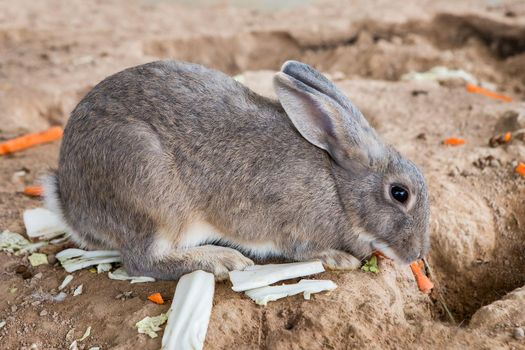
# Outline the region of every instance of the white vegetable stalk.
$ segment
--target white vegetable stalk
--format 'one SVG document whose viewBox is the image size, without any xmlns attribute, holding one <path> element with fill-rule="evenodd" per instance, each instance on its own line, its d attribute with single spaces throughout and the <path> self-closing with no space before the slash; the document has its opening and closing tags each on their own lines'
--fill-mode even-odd
<svg viewBox="0 0 525 350">
<path fill-rule="evenodd" d="M 57 215 L 47 209 L 41 208 L 37 208 L 33 209 L 24 210 L 23 217 L 24 225 L 25 225 L 28 237 L 33 238 L 37 237 L 44 240 L 56 237 L 66 233 L 67 229 Z"/>
<path fill-rule="evenodd" d="M 118 280 L 130 280 L 130 283 L 140 283 L 151 282 L 155 282 L 155 279 L 151 277 L 143 276 L 129 276 L 127 272 L 122 268 L 118 268 L 113 272 L 109 272 L 107 276 L 111 279 Z"/>
<path fill-rule="evenodd" d="M 248 266 L 244 271 L 233 271 L 229 272 L 230 279 L 233 285 L 232 289 L 237 292 L 244 291 L 256 288 L 264 287 L 276 282 L 288 279 L 306 276 L 323 272 L 326 271 L 320 261 L 312 261 L 310 262 L 303 262 L 283 264 L 273 264 Z"/>
<path fill-rule="evenodd" d="M 327 280 L 302 280 L 297 283 L 277 286 L 270 286 L 258 288 L 246 291 L 245 294 L 252 299 L 259 305 L 266 305 L 270 301 L 274 301 L 286 297 L 302 293 L 305 299 L 309 300 L 311 294 L 323 291 L 329 291 L 334 289 L 338 286 L 333 281 Z"/>
<path fill-rule="evenodd" d="M 81 249 L 71 248 L 62 251 L 55 255 L 67 272 L 73 272 L 85 268 L 96 265 L 116 262 L 120 262 L 121 260 L 120 252 L 116 251 L 105 251 L 101 250 L 97 251 L 86 251 Z"/>
<path fill-rule="evenodd" d="M 201 270 L 197 270 L 189 274 L 182 276 L 178 282 L 168 317 L 168 322 L 162 340 L 162 346 L 161 350 L 199 350 L 203 348 L 204 343 L 212 308 L 215 282 L 213 274 Z"/>
</svg>

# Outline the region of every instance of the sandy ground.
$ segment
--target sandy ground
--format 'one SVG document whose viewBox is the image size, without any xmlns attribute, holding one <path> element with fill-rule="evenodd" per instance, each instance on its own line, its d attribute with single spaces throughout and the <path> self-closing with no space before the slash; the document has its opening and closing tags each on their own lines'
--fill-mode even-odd
<svg viewBox="0 0 525 350">
<path fill-rule="evenodd" d="M 271 74 L 287 59 L 301 59 L 328 73 L 364 113 L 381 135 L 422 168 L 430 188 L 432 213 L 431 226 L 432 249 L 428 258 L 436 288 L 429 297 L 420 293 L 408 269 L 382 260 L 378 276 L 362 272 L 327 272 L 317 277 L 333 279 L 340 288 L 307 301 L 296 296 L 261 307 L 231 290 L 229 282 L 218 283 L 205 349 L 350 349 L 354 348 L 413 349 L 428 348 L 525 349 L 525 340 L 514 337 L 515 328 L 525 327 L 525 180 L 513 172 L 515 161 L 525 161 L 525 141 L 514 138 L 509 144 L 491 149 L 487 141 L 497 133 L 525 128 L 525 5 L 522 1 L 336 1 L 324 2 L 296 1 L 277 7 L 278 2 L 199 1 L 197 6 L 188 1 L 23 1 L 0 1 L 0 140 L 67 122 L 68 114 L 82 96 L 101 79 L 126 67 L 168 57 L 202 63 L 242 77 L 244 83 L 260 93 L 271 95 Z M 91 325 L 93 334 L 78 345 L 83 350 L 97 345 L 104 349 L 159 349 L 161 340 L 139 335 L 133 325 L 142 318 L 167 311 L 177 282 L 158 282 L 138 285 L 114 281 L 86 270 L 75 273 L 64 302 L 42 301 L 42 296 L 53 294 L 67 273 L 57 264 L 31 268 L 26 257 L 0 253 L 0 320 L 7 323 L 0 331 L 1 349 L 65 349 Z M 38 176 L 57 164 L 58 142 L 0 158 L 0 228 L 24 234 L 22 210 L 43 205 L 38 199 L 27 198 L 18 192 L 24 185 L 36 183 Z M 462 83 L 402 82 L 399 76 L 412 70 L 426 70 L 438 65 L 465 70 L 513 99 L 509 104 L 466 92 Z M 454 136 L 466 138 L 466 146 L 443 147 L 441 140 Z M 147 301 L 147 295 L 159 291 L 168 302 L 161 306 Z M 21 265 L 30 266 L 27 280 L 15 271 Z M 20 182 L 12 175 L 23 168 L 29 173 Z M 81 283 L 85 292 L 74 298 L 70 292 Z M 53 246 L 43 249 L 50 256 L 64 247 Z M 115 298 L 125 292 L 131 292 L 128 298 Z"/>
</svg>

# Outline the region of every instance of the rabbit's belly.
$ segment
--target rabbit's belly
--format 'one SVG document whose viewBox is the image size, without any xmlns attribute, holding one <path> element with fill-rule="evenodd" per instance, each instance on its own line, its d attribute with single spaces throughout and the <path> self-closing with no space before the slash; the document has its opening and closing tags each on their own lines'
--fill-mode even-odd
<svg viewBox="0 0 525 350">
<path fill-rule="evenodd" d="M 190 224 L 181 236 L 181 240 L 177 244 L 177 248 L 186 248 L 208 244 L 215 244 L 223 246 L 227 246 L 241 251 L 249 255 L 261 258 L 272 256 L 280 255 L 281 251 L 273 241 L 252 241 L 237 239 L 237 238 L 226 235 L 210 224 L 202 220 L 196 220 Z"/>
</svg>

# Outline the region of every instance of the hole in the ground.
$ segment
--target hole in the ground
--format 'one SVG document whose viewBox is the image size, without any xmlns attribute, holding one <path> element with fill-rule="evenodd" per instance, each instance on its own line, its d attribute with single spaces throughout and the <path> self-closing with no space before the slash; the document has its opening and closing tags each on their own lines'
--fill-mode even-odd
<svg viewBox="0 0 525 350">
<path fill-rule="evenodd" d="M 461 16 L 450 14 L 441 14 L 435 18 L 432 30 L 432 35 L 438 37 L 445 46 L 455 45 L 456 46 L 464 45 L 471 38 L 476 38 L 481 40 L 498 58 L 503 59 L 520 54 L 525 52 L 525 26 L 518 26 L 496 21 L 483 17 L 472 15 Z"/>
<path fill-rule="evenodd" d="M 278 315 L 282 322 L 282 328 L 286 330 L 293 330 L 299 323 L 303 318 L 303 313 L 299 310 L 292 309 L 288 308 L 286 308 L 279 311 Z"/>
<path fill-rule="evenodd" d="M 432 264 L 438 280 L 439 287 L 432 296 L 436 306 L 436 318 L 450 322 L 450 316 L 445 309 L 444 303 L 457 324 L 466 325 L 474 313 L 481 307 L 502 298 L 507 293 L 525 284 L 525 257 L 523 253 L 525 249 L 525 209 L 522 204 L 522 194 L 499 204 L 493 203 L 490 206 L 494 220 L 495 239 L 492 252 L 483 258 L 477 259 L 467 266 L 458 266 L 454 268 L 439 263 L 444 258 L 437 252 L 433 257 L 431 252 Z"/>
</svg>

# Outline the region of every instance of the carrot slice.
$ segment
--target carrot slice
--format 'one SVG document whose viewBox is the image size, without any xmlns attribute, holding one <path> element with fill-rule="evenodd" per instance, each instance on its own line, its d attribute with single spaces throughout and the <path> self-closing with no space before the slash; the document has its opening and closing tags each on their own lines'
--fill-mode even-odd
<svg viewBox="0 0 525 350">
<path fill-rule="evenodd" d="M 29 186 L 24 188 L 23 193 L 28 196 L 35 197 L 41 197 L 43 194 L 43 188 L 40 186 Z"/>
<path fill-rule="evenodd" d="M 375 251 L 371 254 L 377 257 L 383 258 L 387 258 L 382 252 L 378 251 Z"/>
<path fill-rule="evenodd" d="M 524 177 L 525 177 L 525 164 L 521 162 L 516 166 L 515 171 L 515 172 Z"/>
<path fill-rule="evenodd" d="M 442 141 L 444 145 L 457 146 L 465 144 L 465 140 L 461 138 L 460 138 L 450 137 L 452 138 L 448 138 Z"/>
<path fill-rule="evenodd" d="M 57 126 L 41 132 L 29 134 L 19 137 L 0 143 L 0 155 L 3 155 L 19 151 L 41 144 L 51 142 L 57 140 L 61 138 L 63 133 L 63 129 Z"/>
<path fill-rule="evenodd" d="M 471 84 L 467 84 L 466 86 L 466 90 L 471 93 L 475 93 L 483 95 L 490 98 L 495 99 L 501 100 L 507 102 L 512 102 L 512 98 L 508 96 L 502 95 L 475 85 Z"/>
<path fill-rule="evenodd" d="M 160 305 L 164 304 L 164 301 L 160 293 L 158 293 L 158 292 L 148 296 L 148 299 L 153 302 Z"/>
<path fill-rule="evenodd" d="M 421 265 L 422 261 L 420 262 L 416 261 L 412 263 L 411 262 L 410 267 L 415 278 L 419 289 L 422 292 L 426 294 L 430 293 L 431 289 L 435 286 L 433 284 L 427 276 L 423 273 Z"/>
</svg>

